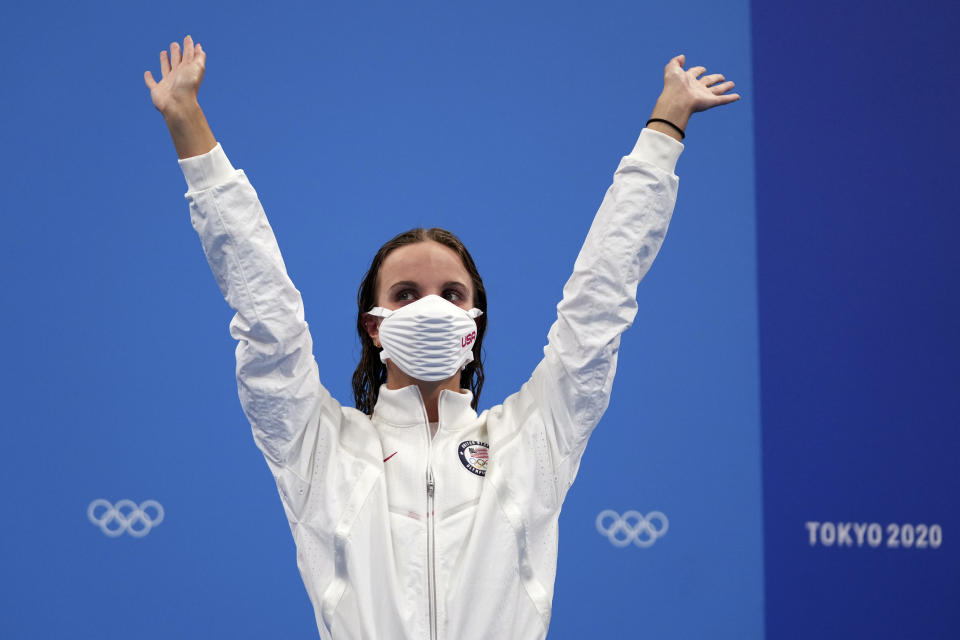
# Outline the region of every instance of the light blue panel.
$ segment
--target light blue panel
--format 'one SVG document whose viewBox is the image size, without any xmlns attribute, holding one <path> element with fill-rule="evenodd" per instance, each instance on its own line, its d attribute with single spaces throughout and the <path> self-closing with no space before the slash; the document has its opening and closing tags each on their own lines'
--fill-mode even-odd
<svg viewBox="0 0 960 640">
<path fill-rule="evenodd" d="M 665 246 L 639 292 L 640 311 L 634 327 L 624 338 L 611 406 L 591 440 L 581 470 L 561 517 L 561 555 L 553 631 L 560 637 L 755 638 L 763 637 L 762 528 L 759 445 L 760 441 L 752 120 L 748 3 L 645 9 L 647 21 L 627 26 L 639 32 L 643 23 L 686 25 L 663 35 L 664 46 L 686 51 L 690 61 L 700 61 L 736 80 L 745 100 L 728 109 L 696 115 L 688 129 L 687 147 L 678 165 L 680 195 Z M 615 548 L 595 532 L 594 517 L 605 507 L 616 510 L 661 511 L 670 519 L 668 532 L 648 548 Z"/>
<path fill-rule="evenodd" d="M 208 70 L 199 99 L 228 155 L 251 176 L 279 238 L 289 271 L 303 293 L 322 378 L 337 398 L 349 403 L 349 379 L 358 351 L 353 329 L 355 289 L 377 246 L 397 232 L 415 225 L 441 225 L 457 231 L 473 252 L 489 289 L 488 382 L 480 405 L 489 408 L 517 389 L 537 363 L 563 283 L 620 156 L 629 151 L 659 92 L 664 62 L 680 51 L 737 81 L 747 101 L 693 118 L 680 166 L 680 200 L 665 248 L 641 289 L 638 325 L 625 337 L 612 406 L 593 439 L 561 519 L 561 552 L 551 636 L 759 637 L 763 629 L 749 36 L 746 2 L 718 6 L 701 0 L 681 7 L 638 2 L 448 5 L 203 3 L 3 6 L 8 52 L 0 133 L 5 233 L 0 235 L 2 330 L 6 340 L 2 383 L 7 455 L 1 471 L 10 517 L 0 531 L 4 568 L 0 637 L 148 637 L 315 638 L 314 617 L 296 569 L 294 549 L 276 491 L 236 401 L 228 309 L 219 296 L 190 225 L 172 144 L 140 78 L 169 40 L 191 33 L 208 51 Z M 95 498 L 157 500 L 165 507 L 165 519 L 146 536 L 109 538 L 87 520 L 86 509 Z M 593 527 L 598 512 L 605 509 L 665 512 L 670 531 L 649 548 L 614 549 Z"/>
</svg>

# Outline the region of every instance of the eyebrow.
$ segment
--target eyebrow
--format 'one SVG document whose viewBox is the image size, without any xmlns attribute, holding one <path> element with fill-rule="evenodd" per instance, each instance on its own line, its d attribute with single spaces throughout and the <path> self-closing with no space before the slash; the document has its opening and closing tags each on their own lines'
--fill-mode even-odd
<svg viewBox="0 0 960 640">
<path fill-rule="evenodd" d="M 421 286 L 417 283 L 412 281 L 400 281 L 390 286 L 389 289 L 392 290 L 398 287 L 408 287 L 417 289 Z M 443 287 L 457 286 L 462 287 L 466 289 L 468 287 L 465 284 L 457 281 L 449 281 L 445 283 L 444 282 Z"/>
</svg>

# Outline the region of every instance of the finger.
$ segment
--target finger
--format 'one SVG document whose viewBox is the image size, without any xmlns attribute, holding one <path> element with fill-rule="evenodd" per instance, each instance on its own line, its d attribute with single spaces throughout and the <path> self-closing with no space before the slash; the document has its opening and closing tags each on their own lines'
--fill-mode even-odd
<svg viewBox="0 0 960 640">
<path fill-rule="evenodd" d="M 179 43 L 174 42 L 170 44 L 171 60 L 171 68 L 176 68 L 180 64 L 182 56 Z"/>
<path fill-rule="evenodd" d="M 671 58 L 665 66 L 665 71 L 670 71 L 672 67 L 681 70 L 686 57 L 682 54 L 680 54 L 672 58 Z"/>
<path fill-rule="evenodd" d="M 182 60 L 185 62 L 189 62 L 193 59 L 194 55 L 194 47 L 191 35 L 187 35 L 184 40 Z"/>
<path fill-rule="evenodd" d="M 740 100 L 741 96 L 738 94 L 735 93 L 718 96 L 717 97 L 716 105 L 723 105 L 731 103 Z"/>
<path fill-rule="evenodd" d="M 732 81 L 728 81 L 720 84 L 717 84 L 709 88 L 715 95 L 719 95 L 723 94 L 733 88 L 736 84 Z"/>
<path fill-rule="evenodd" d="M 701 77 L 699 80 L 703 85 L 708 87 L 724 80 L 724 76 L 721 74 L 711 74 Z"/>
<path fill-rule="evenodd" d="M 698 78 L 701 75 L 706 71 L 705 67 L 701 66 L 697 66 L 695 67 L 691 67 L 687 72 L 691 74 L 694 78 Z"/>
<path fill-rule="evenodd" d="M 740 100 L 741 96 L 735 93 L 733 94 L 729 94 L 716 96 L 706 99 L 697 106 L 694 110 L 697 111 L 703 111 L 711 109 L 715 107 L 725 105 Z"/>
<path fill-rule="evenodd" d="M 147 87 L 152 91 L 157 84 L 150 70 L 146 70 L 144 74 L 144 79 Z"/>
<path fill-rule="evenodd" d="M 170 71 L 171 67 L 168 57 L 167 51 L 163 50 L 160 54 L 161 70 L 161 77 L 165 78 Z"/>
<path fill-rule="evenodd" d="M 199 61 L 201 66 L 205 68 L 206 55 L 205 51 L 203 51 L 201 46 L 198 42 L 195 46 L 195 56 Z"/>
</svg>

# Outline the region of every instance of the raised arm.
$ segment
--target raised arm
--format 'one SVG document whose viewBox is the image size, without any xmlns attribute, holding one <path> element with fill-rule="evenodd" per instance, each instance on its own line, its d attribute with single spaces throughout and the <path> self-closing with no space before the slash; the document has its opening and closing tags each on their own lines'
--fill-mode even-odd
<svg viewBox="0 0 960 640">
<path fill-rule="evenodd" d="M 206 55 L 199 43 L 195 44 L 188 34 L 184 40 L 183 48 L 176 42 L 171 43 L 169 57 L 166 50 L 160 52 L 161 79 L 158 83 L 150 70 L 144 71 L 144 80 L 151 93 L 153 104 L 165 119 L 179 158 L 183 159 L 208 153 L 217 144 L 198 101 L 198 92 L 205 71 Z"/>
<path fill-rule="evenodd" d="M 337 447 L 342 416 L 341 407 L 321 385 L 300 295 L 288 275 L 278 245 L 257 194 L 242 170 L 235 169 L 212 134 L 196 98 L 204 73 L 205 53 L 186 36 L 182 55 L 176 42 L 171 45 L 171 54 L 161 53 L 161 79 L 158 83 L 149 71 L 143 74 L 154 104 L 166 120 L 187 184 L 191 223 L 198 234 L 208 262 L 222 294 L 235 313 L 230 323 L 230 333 L 237 342 L 236 352 L 238 392 L 245 413 L 250 422 L 256 444 L 265 455 L 293 523 L 301 516 L 311 485 L 349 477 Z M 334 519 L 337 506 L 332 501 L 325 507 Z"/>
<path fill-rule="evenodd" d="M 588 437 L 608 406 L 622 333 L 632 325 L 637 312 L 637 285 L 650 268 L 664 240 L 676 200 L 678 179 L 673 170 L 684 145 L 679 143 L 691 114 L 739 99 L 738 95 L 726 93 L 734 86 L 719 74 L 706 75 L 703 66 L 683 70 L 684 56 L 677 56 L 666 65 L 663 89 L 647 127 L 643 130 L 633 150 L 621 160 L 587 235 L 557 308 L 557 319 L 550 330 L 543 359 L 524 388 L 505 402 L 505 409 L 517 415 L 534 416 L 525 428 L 530 439 L 527 449 L 534 450 L 544 441 L 550 453 L 544 466 L 553 465 L 557 496 L 561 501 L 575 475 Z"/>
</svg>

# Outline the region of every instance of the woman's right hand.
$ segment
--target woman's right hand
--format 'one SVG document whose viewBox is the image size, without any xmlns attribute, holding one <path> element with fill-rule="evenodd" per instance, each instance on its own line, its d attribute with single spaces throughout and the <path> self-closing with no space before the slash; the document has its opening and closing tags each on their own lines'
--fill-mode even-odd
<svg viewBox="0 0 960 640">
<path fill-rule="evenodd" d="M 154 106 L 167 118 L 172 112 L 182 108 L 188 108 L 197 104 L 197 94 L 204 75 L 206 56 L 199 43 L 195 45 L 190 35 L 186 35 L 181 52 L 181 46 L 176 42 L 171 43 L 169 58 L 166 49 L 160 53 L 161 71 L 161 79 L 158 83 L 149 70 L 145 71 L 144 76 L 145 83 L 150 90 Z"/>
<path fill-rule="evenodd" d="M 183 159 L 203 154 L 214 148 L 217 143 L 196 98 L 204 75 L 206 55 L 199 44 L 194 44 L 191 36 L 187 35 L 184 41 L 182 54 L 178 42 L 171 43 L 169 58 L 166 50 L 160 53 L 162 79 L 158 83 L 148 69 L 144 74 L 144 80 L 151 93 L 153 104 L 165 119 L 179 157 Z"/>
</svg>

